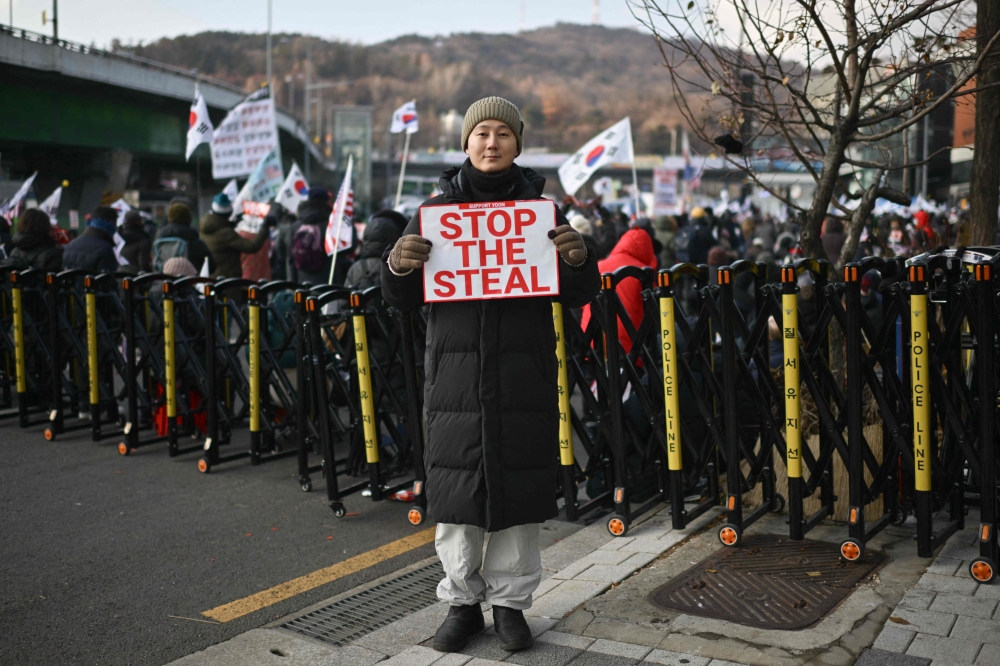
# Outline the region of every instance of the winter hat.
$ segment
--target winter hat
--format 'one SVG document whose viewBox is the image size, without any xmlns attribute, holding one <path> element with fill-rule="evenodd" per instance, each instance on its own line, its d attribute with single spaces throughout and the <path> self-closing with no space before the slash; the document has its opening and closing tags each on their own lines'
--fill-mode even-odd
<svg viewBox="0 0 1000 666">
<path fill-rule="evenodd" d="M 182 203 L 173 203 L 168 210 L 167 221 L 171 224 L 179 224 L 187 226 L 190 226 L 192 222 L 192 214 L 190 208 L 186 205 Z"/>
<path fill-rule="evenodd" d="M 113 238 L 117 231 L 117 226 L 115 221 L 108 220 L 101 217 L 94 216 L 89 222 L 89 226 L 102 230 Z"/>
<path fill-rule="evenodd" d="M 592 235 L 592 226 L 589 220 L 584 216 L 579 214 L 572 217 L 569 221 L 570 226 L 579 233 L 585 235 Z"/>
<path fill-rule="evenodd" d="M 377 218 L 385 218 L 391 220 L 399 229 L 401 235 L 410 221 L 401 213 L 392 209 L 382 209 L 372 215 L 372 222 Z"/>
<path fill-rule="evenodd" d="M 696 207 L 690 211 L 689 216 L 692 220 L 706 217 L 705 210 L 701 207 Z"/>
<path fill-rule="evenodd" d="M 462 129 L 462 148 L 466 150 L 469 135 L 478 124 L 486 120 L 497 120 L 503 122 L 514 132 L 517 144 L 518 153 L 522 152 L 522 138 L 524 125 L 518 108 L 508 100 L 495 96 L 491 96 L 473 103 L 465 113 Z"/>
<path fill-rule="evenodd" d="M 198 274 L 194 266 L 187 258 L 177 256 L 169 259 L 164 263 L 163 270 L 164 274 L 175 277 L 190 277 Z"/>
<path fill-rule="evenodd" d="M 222 192 L 214 197 L 211 208 L 213 213 L 222 216 L 228 216 L 232 214 L 233 210 L 232 202 L 226 193 Z"/>
<path fill-rule="evenodd" d="M 318 201 L 325 204 L 329 203 L 331 196 L 329 190 L 320 186 L 313 186 L 308 189 L 307 198 L 310 201 Z"/>
</svg>

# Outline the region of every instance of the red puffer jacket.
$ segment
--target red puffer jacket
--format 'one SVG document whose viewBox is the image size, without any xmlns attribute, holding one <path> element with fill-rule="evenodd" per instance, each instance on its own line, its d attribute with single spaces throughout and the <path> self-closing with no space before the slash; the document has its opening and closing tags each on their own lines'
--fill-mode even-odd
<svg viewBox="0 0 1000 666">
<path fill-rule="evenodd" d="M 597 264 L 601 274 L 610 273 L 623 266 L 647 267 L 656 268 L 656 260 L 652 242 L 648 233 L 640 229 L 631 229 L 622 236 L 608 257 Z M 643 308 L 640 283 L 631 277 L 618 284 L 616 291 L 633 324 L 637 328 L 642 319 Z M 632 343 L 619 317 L 618 326 L 618 335 L 622 345 L 627 353 L 631 350 Z M 588 305 L 583 308 L 582 326 L 585 330 L 591 317 L 591 309 Z"/>
</svg>

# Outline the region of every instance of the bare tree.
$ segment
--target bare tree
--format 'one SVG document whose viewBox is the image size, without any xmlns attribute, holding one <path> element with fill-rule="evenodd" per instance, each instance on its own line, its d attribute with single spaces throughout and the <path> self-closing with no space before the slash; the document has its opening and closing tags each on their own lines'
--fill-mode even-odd
<svg viewBox="0 0 1000 666">
<path fill-rule="evenodd" d="M 984 48 L 974 52 L 958 36 L 976 20 L 972 0 L 689 0 L 630 0 L 633 15 L 654 34 L 672 81 L 675 100 L 693 132 L 710 144 L 721 134 L 730 134 L 744 145 L 741 151 L 725 156 L 759 186 L 791 208 L 798 217 L 804 254 L 814 257 L 825 257 L 819 233 L 827 215 L 841 219 L 849 231 L 839 264 L 854 256 L 863 225 L 879 197 L 907 205 L 902 176 L 932 158 L 905 145 L 923 119 L 956 96 L 982 65 L 987 51 L 1000 41 L 1000 31 L 985 37 Z M 761 176 L 775 159 L 790 160 L 815 180 L 815 195 L 808 206 L 801 206 Z M 943 72 L 949 73 L 943 94 L 933 95 L 926 83 Z"/>
<path fill-rule="evenodd" d="M 995 0 L 979 0 L 977 8 L 977 53 L 986 57 L 977 80 L 978 85 L 984 89 L 976 95 L 976 113 L 975 144 L 979 149 L 974 152 L 970 186 L 971 214 L 970 245 L 994 245 L 997 226 L 997 212 L 1000 201 L 1000 160 L 995 149 L 1000 143 L 1000 86 L 1000 47 L 990 44 L 988 36 L 1000 30 L 1000 3 Z"/>
</svg>

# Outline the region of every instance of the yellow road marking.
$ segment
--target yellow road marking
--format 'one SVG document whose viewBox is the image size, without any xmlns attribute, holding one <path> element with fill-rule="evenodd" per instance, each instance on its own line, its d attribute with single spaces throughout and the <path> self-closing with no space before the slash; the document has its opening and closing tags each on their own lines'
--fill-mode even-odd
<svg viewBox="0 0 1000 666">
<path fill-rule="evenodd" d="M 203 612 L 203 616 L 223 623 L 228 622 L 261 609 L 372 566 L 427 544 L 434 540 L 435 528 L 432 527 L 335 564 L 252 595 Z"/>
</svg>

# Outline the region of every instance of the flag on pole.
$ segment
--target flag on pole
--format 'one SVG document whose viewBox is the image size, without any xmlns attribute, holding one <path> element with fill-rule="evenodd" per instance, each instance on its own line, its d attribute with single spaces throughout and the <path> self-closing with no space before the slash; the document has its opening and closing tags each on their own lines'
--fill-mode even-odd
<svg viewBox="0 0 1000 666">
<path fill-rule="evenodd" d="M 272 150 L 264 159 L 260 161 L 241 190 L 233 201 L 233 218 L 239 217 L 242 213 L 242 205 L 244 201 L 261 202 L 267 202 L 276 195 L 284 179 L 283 172 L 280 161 L 280 156 L 277 150 Z"/>
<path fill-rule="evenodd" d="M 350 248 L 352 244 L 353 234 L 352 218 L 353 214 L 353 191 L 351 182 L 353 165 L 353 154 L 349 159 L 344 179 L 337 196 L 336 201 L 327 226 L 324 245 L 326 253 L 330 255 Z"/>
<path fill-rule="evenodd" d="M 566 193 L 571 196 L 583 185 L 597 169 L 612 162 L 621 163 L 632 163 L 634 158 L 630 119 L 627 117 L 593 138 L 559 167 L 558 172 L 562 186 Z"/>
<path fill-rule="evenodd" d="M 119 227 L 123 226 L 126 213 L 132 210 L 131 206 L 121 198 L 110 205 L 118 212 L 117 225 Z"/>
<path fill-rule="evenodd" d="M 189 160 L 196 148 L 203 143 L 212 143 L 214 132 L 205 101 L 200 91 L 196 90 L 196 95 L 189 112 L 189 129 L 187 135 L 186 160 Z"/>
<path fill-rule="evenodd" d="M 61 199 L 62 186 L 55 189 L 46 200 L 43 201 L 38 207 L 49 216 L 51 224 L 54 226 L 58 226 L 57 215 Z"/>
<path fill-rule="evenodd" d="M 394 111 L 391 124 L 390 133 L 399 133 L 405 130 L 407 134 L 413 134 L 417 132 L 419 124 L 415 101 L 411 101 L 406 103 Z"/>
<path fill-rule="evenodd" d="M 18 208 L 25 198 L 32 185 L 34 180 L 37 175 L 37 171 L 24 182 L 12 198 L 0 205 L 0 216 L 5 218 L 10 222 L 13 218 L 17 216 Z"/>
<path fill-rule="evenodd" d="M 279 203 L 286 209 L 293 212 L 297 210 L 298 205 L 307 198 L 309 186 L 297 164 L 294 160 L 288 176 L 279 190 L 275 201 Z"/>
<path fill-rule="evenodd" d="M 237 179 L 233 178 L 226 185 L 223 189 L 222 193 L 226 194 L 230 201 L 230 202 L 234 202 L 237 198 L 239 193 L 239 189 Z"/>
</svg>

